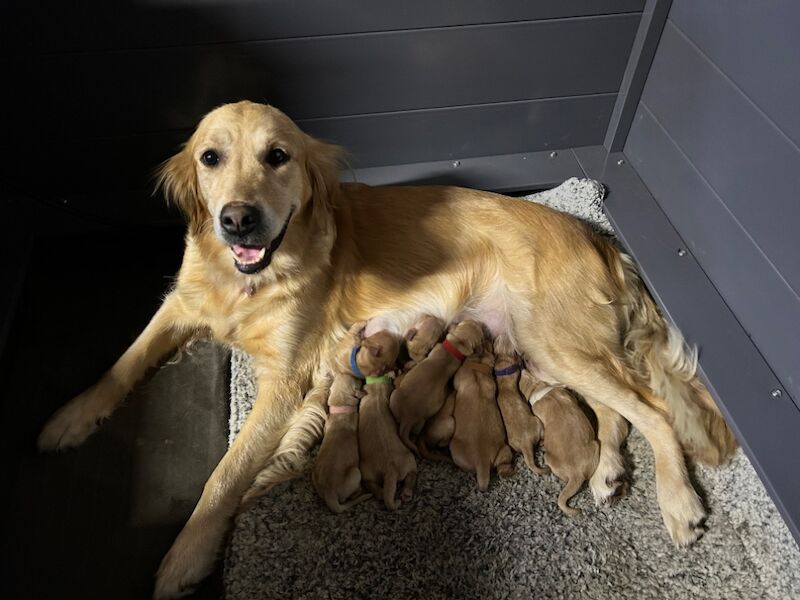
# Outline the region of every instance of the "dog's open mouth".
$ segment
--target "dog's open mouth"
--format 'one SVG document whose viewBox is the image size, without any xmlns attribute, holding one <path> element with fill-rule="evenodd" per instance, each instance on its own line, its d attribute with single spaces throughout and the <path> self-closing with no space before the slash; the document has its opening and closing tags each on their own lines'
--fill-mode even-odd
<svg viewBox="0 0 800 600">
<path fill-rule="evenodd" d="M 288 228 L 292 213 L 290 213 L 278 235 L 268 246 L 250 245 L 234 245 L 230 246 L 231 250 L 234 255 L 234 264 L 239 271 L 246 274 L 254 274 L 264 269 L 271 263 L 272 255 L 282 242 Z"/>
</svg>

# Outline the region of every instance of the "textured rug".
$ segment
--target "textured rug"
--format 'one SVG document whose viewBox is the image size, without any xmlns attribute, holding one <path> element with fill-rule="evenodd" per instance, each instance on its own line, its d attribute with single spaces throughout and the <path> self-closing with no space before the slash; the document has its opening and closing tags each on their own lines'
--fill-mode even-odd
<svg viewBox="0 0 800 600">
<path fill-rule="evenodd" d="M 392 513 L 376 501 L 366 502 L 339 516 L 331 514 L 315 493 L 308 474 L 278 486 L 237 518 L 225 559 L 224 582 L 228 600 L 287 598 L 537 598 L 640 599 L 705 598 L 724 600 L 764 598 L 782 600 L 800 598 L 800 551 L 741 449 L 728 465 L 714 469 L 697 467 L 692 474 L 709 511 L 708 532 L 692 548 L 676 550 L 670 542 L 657 507 L 652 452 L 643 437 L 633 429 L 626 446 L 630 480 L 628 495 L 614 507 L 596 509 L 586 488 L 572 502 L 584 512 L 573 520 L 558 511 L 555 500 L 562 484 L 552 476 L 536 477 L 518 459 L 516 476 L 503 480 L 494 477 L 489 492 L 478 492 L 474 477 L 448 464 L 420 462 L 416 499 Z M 594 181 L 571 179 L 557 188 L 527 198 L 587 219 L 604 231 L 612 231 L 602 211 L 603 187 Z M 232 364 L 230 432 L 233 440 L 252 405 L 255 389 L 247 355 L 234 352 Z"/>
</svg>

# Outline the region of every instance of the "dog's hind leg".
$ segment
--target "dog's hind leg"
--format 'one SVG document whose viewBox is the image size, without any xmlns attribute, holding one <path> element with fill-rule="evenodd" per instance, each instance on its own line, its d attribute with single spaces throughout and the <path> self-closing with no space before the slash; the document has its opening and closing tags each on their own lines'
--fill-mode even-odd
<svg viewBox="0 0 800 600">
<path fill-rule="evenodd" d="M 398 479 L 396 473 L 387 473 L 384 475 L 383 488 L 383 497 L 385 506 L 389 510 L 396 510 L 399 505 L 397 498 L 397 485 Z"/>
<path fill-rule="evenodd" d="M 145 329 L 127 350 L 97 383 L 70 401 L 53 414 L 45 425 L 37 441 L 38 448 L 42 451 L 60 450 L 80 445 L 98 426 L 101 421 L 109 417 L 124 400 L 131 388 L 150 368 L 155 367 L 174 350 L 188 339 L 197 324 L 187 322 L 180 302 L 174 292 L 168 295 Z"/>
<path fill-rule="evenodd" d="M 412 469 L 406 476 L 402 484 L 400 494 L 401 500 L 404 502 L 409 502 L 413 497 L 417 479 L 417 471 Z"/>
<path fill-rule="evenodd" d="M 598 465 L 593 474 L 590 481 L 590 487 L 597 505 L 614 504 L 624 495 L 625 487 L 624 482 L 625 468 L 620 448 L 629 433 L 629 424 L 620 414 L 601 403 L 587 398 L 587 402 L 597 417 L 598 429 L 597 433 L 600 444 L 600 456 Z"/>
</svg>

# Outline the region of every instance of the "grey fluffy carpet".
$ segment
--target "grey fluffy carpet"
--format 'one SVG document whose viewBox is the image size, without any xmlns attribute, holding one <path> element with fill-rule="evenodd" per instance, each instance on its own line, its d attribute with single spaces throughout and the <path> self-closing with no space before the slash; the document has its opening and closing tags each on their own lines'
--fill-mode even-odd
<svg viewBox="0 0 800 600">
<path fill-rule="evenodd" d="M 786 600 L 800 597 L 800 551 L 741 449 L 727 466 L 715 469 L 699 467 L 693 473 L 709 512 L 707 535 L 689 549 L 677 550 L 671 544 L 657 509 L 652 452 L 642 436 L 633 430 L 627 444 L 630 485 L 628 495 L 613 508 L 596 509 L 586 488 L 573 501 L 584 513 L 574 520 L 559 512 L 555 501 L 561 485 L 554 477 L 536 477 L 518 461 L 516 476 L 502 481 L 494 477 L 489 492 L 479 493 L 474 477 L 447 464 L 420 462 L 416 499 L 392 513 L 376 501 L 368 501 L 343 514 L 334 516 L 316 496 L 308 474 L 279 486 L 238 517 L 225 559 L 224 582 L 228 600 L 287 598 L 560 598 L 619 599 L 706 598 L 723 600 L 764 598 Z M 529 198 L 590 220 L 602 229 L 611 230 L 602 212 L 603 187 L 593 181 L 572 179 L 555 189 Z M 235 352 L 232 359 L 231 440 L 236 435 L 253 401 L 255 390 L 247 356 Z"/>
</svg>

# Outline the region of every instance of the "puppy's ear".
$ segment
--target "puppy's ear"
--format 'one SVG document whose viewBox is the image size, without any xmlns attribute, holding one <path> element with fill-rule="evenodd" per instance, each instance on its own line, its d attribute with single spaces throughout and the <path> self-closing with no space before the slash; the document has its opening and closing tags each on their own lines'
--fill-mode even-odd
<svg viewBox="0 0 800 600">
<path fill-rule="evenodd" d="M 366 346 L 368 350 L 373 357 L 380 357 L 381 355 L 382 350 L 380 346 L 376 346 L 371 345 L 367 346 Z"/>
<path fill-rule="evenodd" d="M 185 144 L 182 150 L 166 161 L 160 166 L 156 174 L 156 191 L 161 190 L 167 201 L 176 205 L 186 217 L 190 234 L 197 235 L 210 217 L 208 210 L 199 195 L 196 173 L 196 163 L 191 151 L 190 144 Z"/>
<path fill-rule="evenodd" d="M 306 170 L 311 188 L 313 205 L 312 209 L 315 220 L 321 225 L 326 225 L 328 221 L 335 197 L 339 187 L 339 168 L 343 161 L 344 152 L 341 147 L 318 140 L 306 134 Z"/>
<path fill-rule="evenodd" d="M 406 333 L 404 337 L 405 341 L 407 342 L 412 341 L 418 332 L 419 331 L 415 328 L 410 328 Z"/>
</svg>

